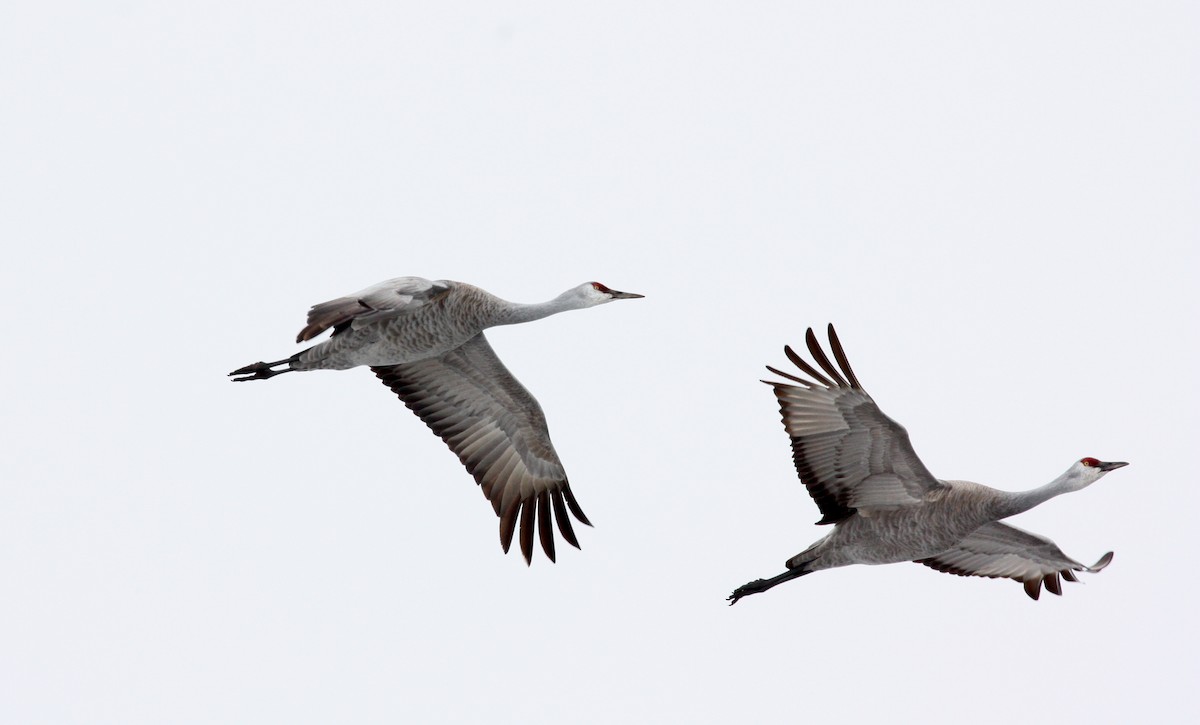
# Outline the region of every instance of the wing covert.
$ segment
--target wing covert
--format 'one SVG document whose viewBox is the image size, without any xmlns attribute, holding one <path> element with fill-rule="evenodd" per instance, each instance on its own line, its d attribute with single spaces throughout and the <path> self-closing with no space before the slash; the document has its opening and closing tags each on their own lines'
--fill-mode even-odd
<svg viewBox="0 0 1200 725">
<path fill-rule="evenodd" d="M 376 284 L 350 295 L 314 305 L 309 311 L 306 325 L 297 336 L 296 343 L 312 339 L 331 327 L 335 329 L 335 334 L 346 326 L 356 328 L 369 323 L 396 316 L 423 304 L 448 291 L 452 283 L 444 280 L 435 281 L 413 276 L 395 278 Z"/>
</svg>

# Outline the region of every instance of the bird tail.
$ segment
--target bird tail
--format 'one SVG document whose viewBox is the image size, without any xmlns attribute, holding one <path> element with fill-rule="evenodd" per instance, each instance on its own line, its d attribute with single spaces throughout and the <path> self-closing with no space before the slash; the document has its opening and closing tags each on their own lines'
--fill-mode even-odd
<svg viewBox="0 0 1200 725">
<path fill-rule="evenodd" d="M 805 566 L 814 562 L 816 558 L 810 549 L 796 555 L 786 561 L 785 565 L 787 569 L 792 570 L 805 567 Z M 803 573 L 810 573 L 810 570 Z"/>
</svg>

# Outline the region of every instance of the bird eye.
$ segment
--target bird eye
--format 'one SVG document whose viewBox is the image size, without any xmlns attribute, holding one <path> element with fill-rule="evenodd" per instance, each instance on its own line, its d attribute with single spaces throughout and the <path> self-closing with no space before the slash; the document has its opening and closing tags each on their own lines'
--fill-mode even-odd
<svg viewBox="0 0 1200 725">
<path fill-rule="evenodd" d="M 1080 460 L 1081 464 L 1088 467 L 1096 467 L 1100 465 L 1100 461 L 1094 458 L 1090 457 L 1086 457 Z"/>
<path fill-rule="evenodd" d="M 596 282 L 592 282 L 593 288 L 600 292 L 605 293 L 611 292 L 610 288 L 608 288 L 604 285 L 600 283 Z"/>
</svg>

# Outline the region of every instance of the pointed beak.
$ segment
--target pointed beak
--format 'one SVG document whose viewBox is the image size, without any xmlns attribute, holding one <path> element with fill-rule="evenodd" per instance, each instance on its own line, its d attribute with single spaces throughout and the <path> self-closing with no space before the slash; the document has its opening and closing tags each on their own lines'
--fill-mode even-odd
<svg viewBox="0 0 1200 725">
<path fill-rule="evenodd" d="M 1103 472 L 1108 472 L 1125 466 L 1130 465 L 1126 462 L 1102 462 L 1096 467 Z"/>
<path fill-rule="evenodd" d="M 609 293 L 613 299 L 630 299 L 643 298 L 644 295 L 633 293 L 622 292 L 614 290 L 609 290 Z"/>
</svg>

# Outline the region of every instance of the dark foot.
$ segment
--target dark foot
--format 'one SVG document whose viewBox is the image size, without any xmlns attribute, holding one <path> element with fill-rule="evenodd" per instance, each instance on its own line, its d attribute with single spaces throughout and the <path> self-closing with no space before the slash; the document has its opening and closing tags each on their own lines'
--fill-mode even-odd
<svg viewBox="0 0 1200 725">
<path fill-rule="evenodd" d="M 272 369 L 277 366 L 284 365 L 290 365 L 291 359 L 270 363 L 258 362 L 238 369 L 230 373 L 229 376 L 243 376 L 233 378 L 233 382 L 240 382 L 254 380 L 263 380 L 268 379 L 277 375 L 291 371 L 291 367 L 286 367 L 282 369 Z"/>
<path fill-rule="evenodd" d="M 727 598 L 730 602 L 730 606 L 737 603 L 740 598 L 752 594 L 760 593 L 770 588 L 773 584 L 767 580 L 763 579 L 758 579 L 735 589 L 731 595 Z"/>
<path fill-rule="evenodd" d="M 731 606 L 744 596 L 764 592 L 782 583 L 808 574 L 811 570 L 807 568 L 812 562 L 811 560 L 802 563 L 770 579 L 757 579 L 738 588 L 728 598 Z"/>
</svg>

